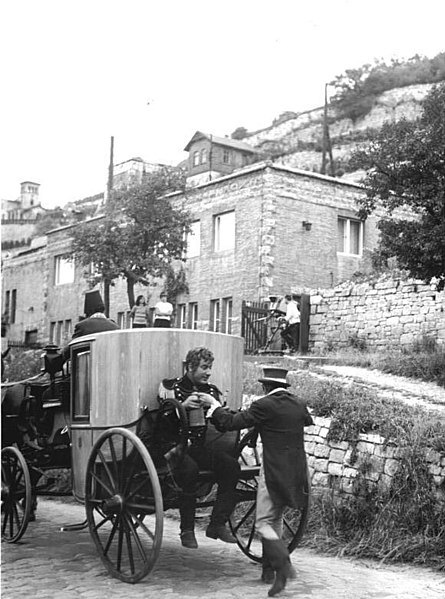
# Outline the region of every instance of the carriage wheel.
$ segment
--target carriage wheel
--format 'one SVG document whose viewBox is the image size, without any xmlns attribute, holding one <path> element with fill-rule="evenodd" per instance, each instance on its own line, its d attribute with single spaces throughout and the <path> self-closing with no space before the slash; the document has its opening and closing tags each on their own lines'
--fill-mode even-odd
<svg viewBox="0 0 445 599">
<path fill-rule="evenodd" d="M 240 548 L 249 558 L 256 562 L 262 562 L 262 546 L 261 539 L 255 530 L 256 496 L 258 485 L 258 476 L 248 480 L 240 480 L 237 487 L 238 495 L 238 502 L 229 520 L 229 524 Z M 308 518 L 310 503 L 310 488 L 308 483 L 305 505 L 301 508 L 286 508 L 284 513 L 282 537 L 286 544 L 290 553 L 297 547 L 304 533 Z M 255 466 L 261 466 L 261 456 L 257 445 L 253 443 L 256 434 L 250 431 L 241 439 L 238 450 L 240 465 Z M 307 472 L 307 484 L 310 479 Z"/>
<path fill-rule="evenodd" d="M 2 462 L 1 497 L 2 535 L 2 539 L 10 543 L 16 542 L 22 537 L 26 530 L 30 517 L 32 500 L 31 487 L 31 481 L 28 466 L 21 452 L 14 447 L 4 447 L 1 452 Z"/>
<path fill-rule="evenodd" d="M 129 430 L 121 428 L 113 428 L 104 432 L 94 445 L 87 464 L 85 502 L 87 519 L 91 535 L 104 565 L 112 576 L 128 583 L 136 583 L 147 575 L 152 569 L 159 555 L 163 530 L 163 501 L 157 473 L 149 453 L 140 439 Z"/>
</svg>

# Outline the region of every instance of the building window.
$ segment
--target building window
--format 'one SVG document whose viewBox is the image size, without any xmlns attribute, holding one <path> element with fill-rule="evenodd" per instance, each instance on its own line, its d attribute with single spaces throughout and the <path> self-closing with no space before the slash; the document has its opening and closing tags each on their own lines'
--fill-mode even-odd
<svg viewBox="0 0 445 599">
<path fill-rule="evenodd" d="M 69 319 L 64 321 L 64 331 L 63 336 L 64 334 L 64 338 L 63 340 L 65 345 L 71 338 L 72 334 L 72 321 Z"/>
<path fill-rule="evenodd" d="M 177 327 L 180 328 L 187 328 L 186 311 L 186 304 L 178 304 L 177 311 Z"/>
<path fill-rule="evenodd" d="M 53 344 L 55 343 L 55 330 L 56 324 L 55 322 L 51 322 L 50 325 L 50 333 L 49 337 L 50 339 L 50 343 Z"/>
<path fill-rule="evenodd" d="M 5 302 L 4 313 L 6 316 L 8 324 L 10 323 L 10 301 L 11 293 L 9 289 L 5 294 Z"/>
<path fill-rule="evenodd" d="M 123 329 L 130 328 L 130 311 L 123 311 L 117 313 L 117 323 L 120 329 Z"/>
<path fill-rule="evenodd" d="M 189 328 L 193 330 L 197 330 L 198 328 L 198 303 L 192 302 L 190 303 L 189 304 Z"/>
<path fill-rule="evenodd" d="M 210 313 L 210 330 L 214 332 L 219 332 L 221 328 L 220 302 L 218 298 L 217 300 L 211 300 Z"/>
<path fill-rule="evenodd" d="M 232 332 L 232 309 L 233 303 L 232 298 L 224 298 L 222 301 L 222 321 L 221 332 L 229 334 L 233 333 Z"/>
<path fill-rule="evenodd" d="M 189 258 L 196 257 L 200 255 L 200 241 L 201 243 L 200 234 L 200 221 L 194 221 L 191 225 L 190 231 L 186 234 L 186 245 L 187 243 L 186 252 L 186 257 Z"/>
<path fill-rule="evenodd" d="M 10 316 L 9 319 L 10 324 L 14 324 L 16 321 L 17 296 L 17 291 L 18 290 L 14 289 L 11 292 Z"/>
<path fill-rule="evenodd" d="M 31 346 L 36 344 L 37 342 L 37 335 L 38 333 L 37 329 L 33 329 L 35 330 L 26 331 L 25 334 L 25 345 L 27 346 Z"/>
<path fill-rule="evenodd" d="M 207 161 L 207 151 L 204 147 L 202 150 L 201 148 L 201 153 L 200 158 L 201 164 L 205 164 Z"/>
<path fill-rule="evenodd" d="M 66 284 L 74 282 L 74 261 L 65 257 L 65 256 L 60 255 L 55 257 L 55 285 L 59 285 Z"/>
<path fill-rule="evenodd" d="M 226 164 L 230 164 L 231 160 L 231 154 L 230 150 L 226 149 L 223 149 L 223 163 Z"/>
<path fill-rule="evenodd" d="M 193 166 L 198 166 L 200 163 L 200 153 L 199 151 L 195 151 L 194 153 L 193 151 Z"/>
<path fill-rule="evenodd" d="M 338 252 L 341 253 L 353 255 L 361 255 L 363 242 L 363 223 L 360 221 L 344 218 L 338 218 Z"/>
<path fill-rule="evenodd" d="M 231 211 L 223 214 L 216 215 L 214 218 L 214 251 L 220 251 L 234 249 L 235 245 L 235 212 Z"/>
</svg>

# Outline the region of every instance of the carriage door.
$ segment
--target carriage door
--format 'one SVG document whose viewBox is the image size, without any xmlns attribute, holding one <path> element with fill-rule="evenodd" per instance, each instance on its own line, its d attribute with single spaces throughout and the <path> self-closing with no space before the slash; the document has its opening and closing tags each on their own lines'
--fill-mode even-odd
<svg viewBox="0 0 445 599">
<path fill-rule="evenodd" d="M 88 459 L 93 445 L 93 434 L 90 423 L 91 379 L 91 343 L 76 345 L 72 350 L 72 374 L 71 397 L 71 424 L 72 462 L 72 479 L 73 493 L 76 499 L 84 499 L 85 478 Z"/>
</svg>

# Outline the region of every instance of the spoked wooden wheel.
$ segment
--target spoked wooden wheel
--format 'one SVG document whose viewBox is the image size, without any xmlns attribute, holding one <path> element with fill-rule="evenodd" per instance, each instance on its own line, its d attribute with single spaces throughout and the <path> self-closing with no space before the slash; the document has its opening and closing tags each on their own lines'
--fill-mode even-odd
<svg viewBox="0 0 445 599">
<path fill-rule="evenodd" d="M 21 452 L 14 447 L 4 447 L 1 452 L 2 462 L 1 497 L 2 539 L 10 543 L 16 542 L 22 537 L 26 530 L 30 517 L 32 500 L 31 489 L 31 481 L 28 466 Z"/>
<path fill-rule="evenodd" d="M 239 480 L 237 489 L 238 493 L 238 502 L 229 520 L 229 524 L 240 548 L 252 561 L 262 562 L 262 546 L 261 539 L 255 530 L 256 498 L 258 486 L 258 475 Z M 286 542 L 290 554 L 297 547 L 304 533 L 308 518 L 310 503 L 309 475 L 306 480 L 306 498 L 304 506 L 300 508 L 286 508 L 283 517 L 282 539 Z M 249 432 L 241 439 L 239 447 L 239 460 L 242 467 L 261 467 L 261 450 L 255 442 L 255 433 Z"/>
<path fill-rule="evenodd" d="M 149 453 L 140 439 L 129 430 L 121 428 L 113 428 L 104 432 L 94 445 L 88 461 L 86 479 L 85 506 L 90 533 L 105 567 L 112 576 L 128 583 L 136 583 L 147 575 L 152 569 L 159 555 L 163 530 L 163 502 L 157 473 Z"/>
</svg>

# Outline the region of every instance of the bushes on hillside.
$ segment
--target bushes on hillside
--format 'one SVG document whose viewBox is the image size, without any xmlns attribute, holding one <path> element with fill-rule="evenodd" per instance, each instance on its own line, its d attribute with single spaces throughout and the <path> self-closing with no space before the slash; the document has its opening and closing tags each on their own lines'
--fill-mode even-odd
<svg viewBox="0 0 445 599">
<path fill-rule="evenodd" d="M 343 118 L 350 118 L 354 121 L 366 115 L 371 109 L 377 96 L 388 90 L 416 84 L 436 83 L 445 80 L 445 51 L 431 59 L 417 55 L 407 60 L 392 60 L 389 65 L 382 61 L 376 61 L 374 65 L 366 64 L 359 68 L 346 70 L 344 74 L 337 76 L 331 84 L 336 87 L 336 93 L 331 99 L 331 105 L 335 106 Z"/>
</svg>

